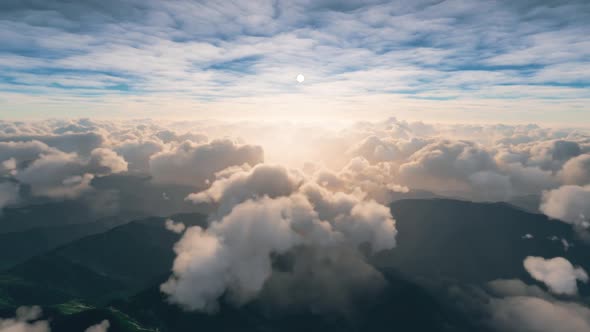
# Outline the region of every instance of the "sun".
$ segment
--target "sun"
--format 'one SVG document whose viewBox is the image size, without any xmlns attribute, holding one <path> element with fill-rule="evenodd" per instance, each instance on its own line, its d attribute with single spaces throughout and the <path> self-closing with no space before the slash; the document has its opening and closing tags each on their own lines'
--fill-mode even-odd
<svg viewBox="0 0 590 332">
<path fill-rule="evenodd" d="M 302 74 L 298 74 L 296 78 L 296 80 L 300 83 L 304 82 L 305 78 Z"/>
</svg>

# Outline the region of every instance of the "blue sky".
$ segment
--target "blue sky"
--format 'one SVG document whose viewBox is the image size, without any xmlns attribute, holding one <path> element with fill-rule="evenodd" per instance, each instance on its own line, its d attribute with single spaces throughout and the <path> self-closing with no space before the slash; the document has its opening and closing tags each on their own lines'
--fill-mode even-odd
<svg viewBox="0 0 590 332">
<path fill-rule="evenodd" d="M 361 119 L 391 116 L 432 121 L 505 122 L 532 122 L 582 125 L 590 121 L 590 1 L 335 1 L 331 0 L 253 1 L 54 0 L 36 1 L 7 0 L 0 3 L 0 116 L 9 118 L 74 117 L 151 117 L 301 119 L 331 117 Z M 294 78 L 301 72 L 306 81 L 300 85 Z"/>
</svg>

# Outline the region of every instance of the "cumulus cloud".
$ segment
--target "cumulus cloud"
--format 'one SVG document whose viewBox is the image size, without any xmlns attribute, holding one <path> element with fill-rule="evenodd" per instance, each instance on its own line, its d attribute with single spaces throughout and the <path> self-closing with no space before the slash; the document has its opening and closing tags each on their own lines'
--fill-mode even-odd
<svg viewBox="0 0 590 332">
<path fill-rule="evenodd" d="M 145 141 L 126 141 L 115 146 L 113 150 L 123 157 L 127 163 L 130 171 L 136 171 L 144 173 L 149 173 L 149 161 L 151 156 L 163 150 L 165 146 L 161 143 L 150 139 Z"/>
<path fill-rule="evenodd" d="M 193 310 L 215 310 L 220 297 L 227 292 L 231 300 L 240 305 L 257 297 L 273 274 L 273 258 L 289 254 L 295 256 L 295 262 L 299 259 L 297 252 L 319 253 L 341 247 L 350 248 L 360 256 L 358 262 L 365 268 L 346 271 L 351 274 L 371 269 L 363 260 L 357 250 L 359 245 L 366 243 L 373 252 L 394 248 L 396 232 L 395 223 L 387 207 L 355 195 L 330 191 L 309 180 L 302 178 L 301 174 L 282 167 L 262 164 L 250 169 L 236 169 L 230 174 L 219 174 L 220 178 L 206 191 L 190 195 L 188 199 L 198 202 L 207 202 L 216 206 L 211 225 L 206 229 L 191 226 L 174 248 L 177 255 L 173 268 L 174 275 L 160 288 L 170 296 L 170 300 Z M 306 282 L 313 284 L 314 279 L 330 273 L 308 276 Z M 334 260 L 333 265 L 338 266 L 340 260 Z M 312 248 L 298 252 L 297 248 Z"/>
<path fill-rule="evenodd" d="M 165 228 L 170 231 L 178 234 L 182 233 L 186 228 L 185 224 L 181 222 L 175 222 L 175 221 L 171 219 L 167 219 L 165 222 Z"/>
<path fill-rule="evenodd" d="M 107 332 L 109 327 L 110 327 L 110 323 L 108 320 L 104 320 L 97 324 L 89 327 L 84 331 L 87 332 Z"/>
<path fill-rule="evenodd" d="M 43 154 L 24 169 L 18 171 L 14 176 L 15 179 L 22 183 L 29 185 L 34 195 L 52 198 L 73 198 L 77 197 L 82 193 L 91 189 L 90 182 L 95 176 L 105 175 L 122 172 L 127 170 L 127 164 L 122 158 L 112 151 L 104 148 L 99 148 L 91 151 L 89 159 L 82 158 L 74 153 L 69 153 L 59 152 L 48 154 Z"/>
<path fill-rule="evenodd" d="M 14 163 L 13 168 L 14 169 L 23 162 L 29 162 L 38 158 L 42 153 L 47 154 L 59 151 L 55 148 L 51 148 L 46 144 L 39 141 L 29 141 L 25 142 L 12 141 L 8 142 L 0 142 L 0 161 L 5 162 L 12 159 Z"/>
<path fill-rule="evenodd" d="M 588 227 L 588 216 L 590 216 L 590 185 L 583 186 L 571 185 L 566 185 L 555 189 L 544 192 L 542 198 L 540 210 L 548 216 L 554 218 L 559 219 L 572 224 L 580 226 L 584 228 Z"/>
<path fill-rule="evenodd" d="M 81 155 L 87 156 L 90 152 L 99 147 L 104 143 L 105 139 L 103 135 L 99 133 L 89 132 L 91 133 L 71 134 L 67 133 L 63 134 L 32 135 L 30 136 L 24 135 L 8 136 L 4 137 L 0 136 L 0 141 L 9 142 L 25 142 L 36 141 L 41 142 L 51 147 L 67 153 L 77 153 Z"/>
<path fill-rule="evenodd" d="M 150 160 L 150 170 L 155 182 L 160 183 L 167 183 L 199 186 L 203 186 L 207 180 L 212 180 L 216 172 L 220 171 L 230 166 L 246 164 L 253 165 L 257 164 L 263 161 L 263 151 L 261 147 L 248 145 L 239 145 L 228 139 L 216 140 L 209 143 L 199 144 L 192 143 L 191 141 L 186 141 L 170 151 L 162 152 L 152 156 Z"/>
<path fill-rule="evenodd" d="M 565 184 L 576 185 L 586 185 L 590 184 L 590 154 L 584 154 L 570 159 L 564 164 L 560 174 Z"/>
<path fill-rule="evenodd" d="M 95 174 L 103 175 L 104 174 L 119 173 L 127 171 L 128 165 L 126 161 L 120 156 L 115 152 L 109 149 L 105 148 L 97 148 L 92 151 L 90 155 L 90 159 L 88 162 L 88 167 L 91 172 Z"/>
<path fill-rule="evenodd" d="M 38 320 L 41 315 L 41 308 L 37 306 L 30 307 L 18 307 L 16 313 L 16 318 L 2 319 L 0 317 L 0 331 L 5 332 L 49 332 L 50 330 L 48 321 Z"/>
<path fill-rule="evenodd" d="M 578 291 L 577 285 L 577 281 L 588 283 L 588 276 L 585 270 L 580 267 L 575 267 L 566 259 L 562 257 L 557 257 L 550 259 L 545 259 L 541 257 L 536 257 L 530 256 L 525 259 L 523 263 L 526 270 L 533 278 L 546 284 L 550 291 L 555 294 L 576 295 Z"/>
<path fill-rule="evenodd" d="M 151 186 L 168 197 L 165 201 L 174 204 L 173 193 L 181 187 L 204 189 L 216 182 L 217 188 L 223 184 L 221 172 L 227 177 L 234 173 L 229 168 L 245 169 L 265 161 L 298 169 L 317 184 L 329 190 L 353 194 L 357 191 L 384 205 L 412 191 L 424 190 L 439 195 L 482 201 L 508 201 L 526 196 L 537 197 L 546 192 L 541 210 L 552 217 L 583 225 L 587 214 L 583 193 L 587 175 L 586 162 L 590 153 L 590 135 L 582 130 L 544 128 L 537 126 L 437 124 L 427 124 L 390 118 L 384 121 L 325 126 L 310 124 L 203 121 L 172 122 L 145 120 L 130 121 L 54 120 L 39 122 L 0 121 L 0 176 L 19 183 L 23 193 L 54 199 L 74 199 L 94 191 L 93 185 L 99 178 L 113 174 L 123 174 L 128 177 L 152 176 Z M 583 195 L 568 195 L 569 190 Z M 206 194 L 215 195 L 213 189 Z M 50 176 L 42 177 L 44 171 Z"/>
<path fill-rule="evenodd" d="M 496 173 L 497 167 L 490 153 L 474 142 L 442 140 L 429 144 L 412 155 L 409 160 L 400 166 L 398 176 L 402 184 L 409 185 L 420 189 L 443 188 L 443 191 L 452 192 L 471 192 L 471 185 L 472 181 L 476 186 L 484 185 L 502 176 Z M 503 187 L 507 180 L 501 179 L 499 188 L 489 188 L 493 189 L 500 189 L 500 195 L 505 195 L 508 189 Z M 493 195 L 497 193 L 487 193 Z"/>
</svg>

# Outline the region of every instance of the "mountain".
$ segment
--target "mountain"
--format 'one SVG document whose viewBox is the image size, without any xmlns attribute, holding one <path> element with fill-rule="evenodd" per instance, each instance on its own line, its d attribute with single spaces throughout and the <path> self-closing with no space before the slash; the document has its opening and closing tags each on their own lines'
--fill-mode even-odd
<svg viewBox="0 0 590 332">
<path fill-rule="evenodd" d="M 303 309 L 285 312 L 271 308 L 258 300 L 241 307 L 236 307 L 222 302 L 219 311 L 212 314 L 186 311 L 167 302 L 166 298 L 159 290 L 159 283 L 127 300 L 118 302 L 113 305 L 145 325 L 163 332 L 185 332 L 194 331 L 195 327 L 207 331 L 282 331 L 286 332 L 307 331 L 389 331 L 393 330 L 406 331 L 452 331 L 457 332 L 486 331 L 486 329 L 467 317 L 447 300 L 434 295 L 427 289 L 415 283 L 402 278 L 393 271 L 383 271 L 389 285 L 375 297 L 359 300 L 355 311 L 347 314 L 335 313 L 318 313 L 311 309 Z"/>
<path fill-rule="evenodd" d="M 528 212 L 505 203 L 477 203 L 446 199 L 410 200 L 395 201 L 391 206 L 391 211 L 397 223 L 398 235 L 396 248 L 376 255 L 372 260 L 375 265 L 382 268 L 394 268 L 411 277 L 440 280 L 453 280 L 463 283 L 479 283 L 501 278 L 518 278 L 530 281 L 528 274 L 523 267 L 523 260 L 528 256 L 541 256 L 548 258 L 559 256 L 565 257 L 574 264 L 583 266 L 586 270 L 590 270 L 590 249 L 589 244 L 580 239 L 570 225 L 556 220 L 552 220 L 543 215 Z M 562 239 L 568 243 L 569 247 L 565 247 Z M 532 238 L 526 239 L 525 234 L 530 234 Z"/>
<path fill-rule="evenodd" d="M 45 228 L 49 227 L 76 224 L 91 222 L 97 219 L 84 202 L 69 200 L 60 202 L 48 202 L 25 206 L 26 207 L 5 207 L 0 215 L 0 233 L 19 232 L 41 227 Z"/>
<path fill-rule="evenodd" d="M 526 195 L 522 196 L 517 196 L 510 199 L 509 202 L 511 204 L 532 213 L 540 213 L 539 207 L 540 207 L 542 199 L 541 200 L 541 195 Z"/>
<path fill-rule="evenodd" d="M 16 304 L 55 304 L 74 299 L 83 299 L 92 303 L 101 302 L 138 291 L 152 284 L 156 280 L 170 271 L 174 257 L 173 246 L 181 236 L 164 228 L 165 218 L 155 217 L 128 223 L 105 232 L 80 239 L 24 262 L 0 274 L 0 302 Z M 206 217 L 200 214 L 182 214 L 172 216 L 173 220 L 190 225 L 205 225 Z"/>
<path fill-rule="evenodd" d="M 530 278 L 522 265 L 526 256 L 564 257 L 590 271 L 590 248 L 569 225 L 522 209 L 506 203 L 478 203 L 439 198 L 433 199 L 407 199 L 394 202 L 390 205 L 399 231 L 396 248 L 370 257 L 370 262 L 382 272 L 389 284 L 377 295 L 359 299 L 353 312 L 345 315 L 321 313 L 305 308 L 287 312 L 270 306 L 262 300 L 256 300 L 242 307 L 229 306 L 223 298 L 219 312 L 212 314 L 189 312 L 169 303 L 158 287 L 168 276 L 174 257 L 173 246 L 180 236 L 165 229 L 164 218 L 154 217 L 131 222 L 102 233 L 80 239 L 33 258 L 0 274 L 0 307 L 12 309 L 23 304 L 40 304 L 48 308 L 47 314 L 55 331 L 80 330 L 103 319 L 114 320 L 109 332 L 148 331 L 193 331 L 197 326 L 204 330 L 237 331 L 384 331 L 394 329 L 404 331 L 487 331 L 476 316 L 466 314 L 461 306 L 448 292 L 455 285 L 482 285 L 490 280 L 518 278 L 530 284 L 542 285 Z M 183 214 L 171 217 L 188 225 L 206 225 L 206 217 L 200 214 Z M 588 296 L 588 286 L 580 285 L 581 296 Z"/>
<path fill-rule="evenodd" d="M 197 192 L 205 188 L 196 188 L 195 186 L 172 184 L 159 184 L 151 181 L 151 177 L 143 175 L 125 173 L 93 178 L 91 185 L 99 191 L 112 192 L 116 194 L 119 210 L 132 212 L 135 211 L 143 211 L 148 216 L 167 216 L 176 213 L 201 213 L 204 211 L 203 206 L 184 200 L 190 193 Z"/>
<path fill-rule="evenodd" d="M 117 217 L 106 217 L 93 222 L 67 225 L 62 225 L 51 227 L 38 227 L 24 231 L 18 232 L 0 233 L 0 270 L 4 270 L 28 259 L 34 256 L 42 254 L 60 246 L 73 241 L 87 236 L 104 232 L 125 222 L 125 221 Z"/>
</svg>

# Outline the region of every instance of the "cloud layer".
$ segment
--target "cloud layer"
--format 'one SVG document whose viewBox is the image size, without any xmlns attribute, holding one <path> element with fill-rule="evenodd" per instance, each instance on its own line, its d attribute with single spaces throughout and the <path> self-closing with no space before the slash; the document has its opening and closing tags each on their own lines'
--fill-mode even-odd
<svg viewBox="0 0 590 332">
<path fill-rule="evenodd" d="M 48 0 L 41 3 L 10 1 L 1 6 L 0 88 L 2 112 L 12 117 L 28 117 L 104 114 L 108 116 L 169 116 L 236 118 L 351 117 L 359 119 L 383 117 L 394 109 L 407 117 L 479 121 L 527 121 L 531 118 L 546 122 L 564 121 L 573 124 L 587 121 L 590 46 L 585 38 L 590 28 L 587 18 L 590 8 L 586 1 L 548 2 L 532 0 L 517 4 L 507 1 L 413 1 L 279 1 L 259 0 L 223 5 L 210 1 L 179 0 L 171 2 L 129 0 L 97 4 L 94 0 L 71 2 Z M 300 72 L 306 76 L 305 84 L 297 84 L 295 78 Z"/>
<path fill-rule="evenodd" d="M 351 194 L 357 189 L 369 198 L 385 204 L 410 191 L 422 190 L 439 195 L 482 201 L 509 201 L 521 197 L 541 197 L 540 210 L 552 217 L 572 223 L 582 229 L 587 227 L 587 189 L 590 170 L 587 166 L 590 153 L 590 135 L 584 130 L 543 128 L 535 125 L 520 126 L 498 125 L 449 125 L 402 121 L 392 118 L 379 122 L 360 122 L 345 126 L 309 124 L 200 121 L 196 122 L 166 122 L 149 120 L 131 121 L 55 120 L 43 122 L 0 122 L 0 147 L 1 205 L 25 203 L 32 198 L 73 199 L 97 193 L 97 183 L 116 174 L 126 177 L 150 176 L 149 187 L 162 199 L 173 203 L 195 189 L 203 190 L 214 184 L 207 193 L 214 200 L 227 183 L 233 169 L 244 169 L 263 163 L 284 165 L 300 170 L 301 176 L 331 190 Z M 276 195 L 290 189 L 277 182 Z M 170 200 L 169 194 L 181 189 L 185 193 Z M 267 175 L 278 177 L 278 172 Z"/>
</svg>

